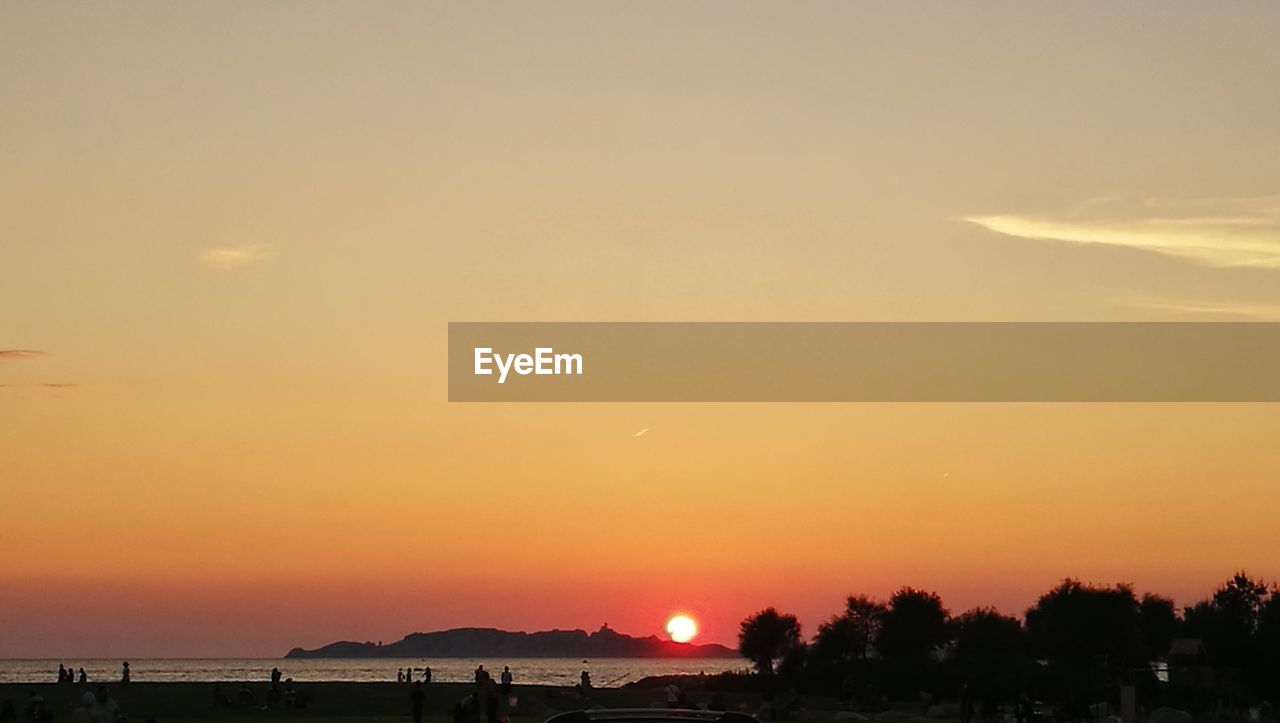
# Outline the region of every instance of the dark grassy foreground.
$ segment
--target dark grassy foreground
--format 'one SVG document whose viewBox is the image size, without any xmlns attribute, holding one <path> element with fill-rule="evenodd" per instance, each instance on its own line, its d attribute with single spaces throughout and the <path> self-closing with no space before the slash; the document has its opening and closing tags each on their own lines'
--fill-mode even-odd
<svg viewBox="0 0 1280 723">
<path fill-rule="evenodd" d="M 256 720 L 266 722 L 278 720 L 321 719 L 327 722 L 410 720 L 410 685 L 394 683 L 296 683 L 296 688 L 308 700 L 305 708 L 250 709 L 215 705 L 214 683 L 137 683 L 110 686 L 111 694 L 131 721 L 141 723 L 150 717 L 161 723 L 174 720 L 197 721 Z M 543 686 L 516 686 L 519 706 L 509 714 L 514 723 L 537 723 L 557 712 L 600 706 L 611 707 L 649 707 L 665 700 L 658 690 L 645 687 L 597 689 L 585 700 L 570 688 Z M 0 684 L 0 701 L 11 699 L 22 723 L 24 709 L 31 692 L 44 696 L 57 721 L 69 721 L 85 690 L 92 690 L 94 686 L 46 684 Z M 434 683 L 426 687 L 425 721 L 429 723 L 452 723 L 451 706 L 471 692 L 473 686 L 459 683 Z M 753 713 L 760 702 L 757 695 L 733 692 L 724 698 L 731 707 L 744 702 Z M 257 683 L 249 686 L 259 704 L 265 702 L 269 684 Z M 224 683 L 219 690 L 234 701 L 240 683 Z M 705 704 L 710 695 L 698 691 L 690 695 L 694 704 Z M 508 714 L 504 704 L 498 714 Z"/>
</svg>

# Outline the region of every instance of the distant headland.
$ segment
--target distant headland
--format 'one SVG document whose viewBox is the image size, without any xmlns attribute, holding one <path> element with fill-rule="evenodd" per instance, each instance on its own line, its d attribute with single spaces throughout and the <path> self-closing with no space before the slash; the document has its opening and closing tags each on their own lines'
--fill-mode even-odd
<svg viewBox="0 0 1280 723">
<path fill-rule="evenodd" d="M 409 634 L 399 641 L 388 644 L 340 641 L 311 650 L 295 648 L 286 653 L 285 658 L 568 658 L 740 658 L 737 651 L 722 645 L 678 643 L 655 636 L 635 637 L 617 632 L 605 625 L 592 634 L 582 630 L 553 630 L 528 633 L 507 631 L 490 628 L 463 628 Z"/>
</svg>

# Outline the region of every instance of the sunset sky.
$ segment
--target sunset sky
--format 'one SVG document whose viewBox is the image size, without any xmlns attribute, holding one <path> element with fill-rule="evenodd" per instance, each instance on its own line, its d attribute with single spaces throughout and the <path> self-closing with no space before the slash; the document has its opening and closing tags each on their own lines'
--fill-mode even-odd
<svg viewBox="0 0 1280 723">
<path fill-rule="evenodd" d="M 447 321 L 1280 320 L 1280 3 L 1052 3 L 746 2 L 653 3 L 5 2 L 0 10 L 0 657 L 275 655 L 340 639 L 392 641 L 411 631 L 470 625 L 523 629 L 611 626 L 632 634 L 661 634 L 671 612 L 692 613 L 705 641 L 734 642 L 741 617 L 769 604 L 796 613 L 809 633 L 853 591 L 885 596 L 904 583 L 939 591 L 954 612 L 985 603 L 1017 614 L 1061 577 L 1129 583 L 1192 603 L 1237 569 L 1280 578 L 1280 408 L 1275 405 L 449 404 L 446 400 Z"/>
</svg>

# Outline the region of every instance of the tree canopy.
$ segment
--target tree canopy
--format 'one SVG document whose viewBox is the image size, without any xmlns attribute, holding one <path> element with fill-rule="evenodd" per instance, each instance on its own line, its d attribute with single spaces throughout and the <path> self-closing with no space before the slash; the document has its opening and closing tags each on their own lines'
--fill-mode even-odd
<svg viewBox="0 0 1280 723">
<path fill-rule="evenodd" d="M 754 614 L 741 622 L 739 637 L 739 650 L 745 658 L 754 662 L 760 673 L 772 674 L 775 662 L 802 645 L 800 626 L 796 616 L 782 613 L 771 607 Z"/>
</svg>

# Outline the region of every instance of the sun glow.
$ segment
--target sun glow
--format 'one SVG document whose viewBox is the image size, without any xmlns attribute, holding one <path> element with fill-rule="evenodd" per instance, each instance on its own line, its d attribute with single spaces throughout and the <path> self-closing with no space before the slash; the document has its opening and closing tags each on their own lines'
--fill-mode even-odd
<svg viewBox="0 0 1280 723">
<path fill-rule="evenodd" d="M 666 630 L 671 639 L 675 642 L 682 643 L 686 643 L 692 640 L 697 635 L 698 629 L 697 623 L 690 617 L 686 615 L 675 615 L 667 622 Z"/>
</svg>

